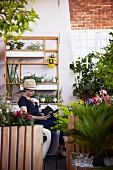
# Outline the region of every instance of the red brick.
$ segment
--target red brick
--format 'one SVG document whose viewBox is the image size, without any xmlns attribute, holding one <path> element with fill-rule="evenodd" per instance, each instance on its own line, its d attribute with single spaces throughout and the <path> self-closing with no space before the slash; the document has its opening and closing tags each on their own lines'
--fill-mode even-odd
<svg viewBox="0 0 113 170">
<path fill-rule="evenodd" d="M 71 27 L 73 29 L 107 29 L 113 27 L 113 0 L 84 0 L 86 1 L 80 0 L 69 0 L 70 13 Z M 76 25 L 77 24 L 79 25 Z"/>
</svg>

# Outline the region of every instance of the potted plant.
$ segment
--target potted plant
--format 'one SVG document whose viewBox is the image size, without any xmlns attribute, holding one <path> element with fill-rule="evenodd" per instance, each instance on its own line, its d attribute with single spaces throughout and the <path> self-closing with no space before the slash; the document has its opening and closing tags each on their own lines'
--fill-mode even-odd
<svg viewBox="0 0 113 170">
<path fill-rule="evenodd" d="M 15 47 L 15 42 L 13 41 L 9 41 L 10 42 L 7 42 L 6 48 L 7 50 L 9 45 L 9 49 L 14 49 Z"/>
<path fill-rule="evenodd" d="M 31 43 L 31 45 L 27 46 L 27 49 L 35 51 L 33 50 L 43 50 L 44 47 L 42 46 L 44 45 L 39 42 L 35 43 Z"/>
<path fill-rule="evenodd" d="M 78 96 L 83 99 L 83 98 L 85 99 L 88 97 L 90 97 L 97 92 L 103 88 L 107 90 L 110 93 L 108 94 L 113 94 L 113 83 L 112 79 L 113 71 L 113 49 L 112 51 L 113 46 L 113 42 L 112 40 L 113 36 L 113 32 L 108 33 L 112 36 L 110 40 L 109 38 L 109 45 L 105 47 L 103 47 L 104 52 L 100 54 L 100 53 L 95 52 L 89 53 L 87 56 L 83 57 L 80 61 L 80 56 L 78 59 L 75 63 L 70 64 L 70 69 L 72 69 L 75 74 L 75 82 L 73 85 L 74 89 L 73 90 L 73 94 L 74 96 Z"/>
<path fill-rule="evenodd" d="M 93 107 L 89 105 L 86 105 L 84 108 L 84 105 L 78 105 L 75 110 L 79 118 L 78 119 L 74 119 L 74 124 L 75 128 L 70 130 L 69 133 L 73 138 L 73 144 L 76 144 L 83 147 L 84 146 L 89 153 L 89 154 L 93 156 L 93 162 L 92 162 L 94 167 L 102 167 L 106 166 L 104 160 L 104 158 L 109 157 L 110 159 L 110 154 L 109 154 L 112 150 L 113 144 L 112 140 L 113 134 L 112 124 L 113 120 L 112 111 L 113 113 L 113 107 L 110 107 L 105 103 L 99 106 L 97 110 Z"/>
<path fill-rule="evenodd" d="M 39 101 L 43 102 L 44 104 L 45 100 L 45 94 L 44 96 L 41 92 L 41 94 L 39 94 Z"/>
<path fill-rule="evenodd" d="M 47 62 L 48 60 L 48 68 L 54 68 L 56 60 L 56 56 L 54 54 L 50 54 L 48 57 Z"/>
<path fill-rule="evenodd" d="M 65 132 L 65 134 L 72 137 L 70 141 L 67 142 L 75 145 L 75 149 L 78 145 L 80 147 L 79 151 L 75 153 L 77 159 L 73 161 L 76 162 L 82 160 L 81 164 L 76 164 L 73 166 L 82 166 L 87 168 L 89 165 L 93 168 L 97 168 L 107 166 L 111 166 L 112 162 L 111 163 L 109 159 L 113 157 L 112 152 L 113 154 L 113 143 L 112 139 L 113 135 L 113 104 L 111 99 L 109 95 L 105 93 L 103 93 L 107 91 L 101 90 L 99 95 L 97 95 L 87 100 L 84 104 L 84 101 L 80 100 L 79 100 L 75 102 L 70 102 L 69 104 L 65 105 L 60 105 L 60 110 L 62 111 L 62 115 L 55 115 L 57 119 L 54 129 L 59 129 Z M 69 131 L 68 128 L 69 124 L 68 124 L 70 116 L 74 116 L 74 121 L 69 122 L 71 123 L 73 127 Z M 89 158 L 91 163 L 87 164 L 86 163 L 86 162 Z M 111 164 L 107 163 L 110 162 Z M 85 157 L 82 156 L 85 155 Z M 79 158 L 80 160 L 77 160 Z M 82 148 L 84 147 L 85 149 Z M 68 152 L 69 154 L 69 149 Z"/>
<path fill-rule="evenodd" d="M 8 168 L 12 169 L 16 169 L 16 165 L 18 165 L 18 169 L 25 169 L 26 165 L 29 169 L 31 166 L 36 167 L 38 166 L 39 170 L 42 170 L 42 151 L 43 131 L 43 126 L 39 125 L 40 126 L 35 126 L 34 123 L 34 121 L 29 113 L 23 113 L 19 111 L 12 112 L 12 108 L 11 103 L 7 103 L 3 101 L 4 95 L 1 95 L 0 98 L 0 130 L 1 134 L 0 143 L 2 143 L 3 144 L 1 149 L 0 152 L 2 164 L 0 166 L 1 169 L 8 169 Z M 27 148 L 26 146 L 28 145 L 33 146 L 33 148 L 29 153 L 29 147 Z M 15 159 L 17 155 L 18 158 L 23 158 L 22 160 L 20 159 Z M 37 144 L 36 139 L 38 139 L 38 147 Z M 9 165 L 5 162 L 7 162 L 8 159 Z M 29 158 L 26 160 L 27 155 Z M 40 159 L 37 158 L 41 157 L 40 158 Z M 27 162 L 26 163 L 26 164 L 23 163 Z M 12 163 L 13 161 L 13 165 Z"/>
<path fill-rule="evenodd" d="M 7 83 L 9 83 L 7 86 L 8 86 L 8 88 L 7 95 L 11 97 L 12 99 L 13 94 L 12 93 L 13 89 L 13 85 L 11 84 L 10 83 L 15 83 L 13 82 L 18 83 L 19 82 L 18 71 L 18 64 L 12 65 L 14 64 L 9 65 L 7 63 L 6 67 L 7 65 L 6 69 L 7 67 L 7 78 L 6 79 Z M 16 84 L 17 86 L 19 85 L 17 84 Z M 13 62 L 14 63 L 14 59 Z"/>
<path fill-rule="evenodd" d="M 21 49 L 24 45 L 26 43 L 20 42 L 22 41 L 18 41 L 14 43 L 16 44 L 16 49 Z"/>
<path fill-rule="evenodd" d="M 2 94 L 0 97 L 0 112 L 3 114 L 0 114 L 0 126 L 23 126 L 30 125 L 34 125 L 34 121 L 30 115 L 29 113 L 23 113 L 19 111 L 13 112 L 12 110 L 12 106 L 10 102 L 9 101 L 3 102 L 3 100 L 4 96 Z"/>
</svg>

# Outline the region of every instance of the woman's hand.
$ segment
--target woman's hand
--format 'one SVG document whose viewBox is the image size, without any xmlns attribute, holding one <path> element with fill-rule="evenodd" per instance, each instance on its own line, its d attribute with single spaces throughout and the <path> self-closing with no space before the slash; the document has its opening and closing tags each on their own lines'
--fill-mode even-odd
<svg viewBox="0 0 113 170">
<path fill-rule="evenodd" d="M 52 116 L 49 114 L 45 116 L 40 116 L 39 120 L 46 120 Z"/>
</svg>

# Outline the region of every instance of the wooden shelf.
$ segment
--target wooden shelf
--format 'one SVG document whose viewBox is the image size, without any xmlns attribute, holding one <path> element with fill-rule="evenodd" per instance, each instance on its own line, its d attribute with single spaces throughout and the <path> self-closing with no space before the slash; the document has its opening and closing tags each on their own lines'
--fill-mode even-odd
<svg viewBox="0 0 113 170">
<path fill-rule="evenodd" d="M 21 83 L 17 82 L 13 82 L 9 83 L 5 83 L 8 85 L 19 85 Z"/>
<path fill-rule="evenodd" d="M 58 40 L 59 37 L 57 36 L 21 36 L 21 40 Z M 18 37 L 14 36 L 12 37 L 16 39 Z"/>
<path fill-rule="evenodd" d="M 47 77 L 57 77 L 58 80 L 57 83 L 47 82 L 41 82 L 37 83 L 39 93 L 43 93 L 41 92 L 44 91 L 44 93 L 56 95 L 58 96 L 57 99 L 59 103 L 59 100 L 59 55 L 59 37 L 57 36 L 21 36 L 19 40 L 20 41 L 24 42 L 24 47 L 23 45 L 22 49 L 9 49 L 7 48 L 5 52 L 5 91 L 7 94 L 8 90 L 8 85 L 19 85 L 15 88 L 13 93 L 15 93 L 15 90 L 20 90 L 20 88 L 18 86 L 21 85 L 22 87 L 22 83 L 20 81 L 24 76 L 27 76 L 27 74 L 25 75 L 24 73 L 31 73 L 31 75 L 34 74 L 37 76 L 47 73 L 49 76 Z M 47 59 L 48 57 L 51 53 L 55 54 L 56 57 L 55 68 L 48 68 L 48 63 Z M 20 80 L 17 82 L 9 82 L 8 76 L 11 71 L 12 67 L 14 69 L 16 68 L 17 75 L 16 75 L 19 79 L 17 80 Z M 37 39 L 39 43 L 42 44 L 43 49 L 39 50 L 32 50 L 26 48 L 31 44 L 33 44 L 37 43 Z M 5 46 L 7 46 L 7 43 L 13 40 L 10 39 L 5 42 Z M 57 105 L 57 103 L 51 103 L 49 104 Z M 12 71 L 12 77 L 15 76 Z M 15 40 L 18 37 L 14 36 Z M 46 104 L 47 105 L 49 103 L 43 103 L 44 105 Z M 9 72 L 8 74 L 8 70 L 9 68 Z M 16 102 L 16 100 L 13 101 Z"/>
<path fill-rule="evenodd" d="M 23 65 L 48 65 L 48 63 L 46 62 L 41 62 L 43 63 L 39 62 L 6 62 L 6 64 L 10 65 L 14 65 L 18 64 Z M 55 63 L 55 65 L 58 65 L 58 63 Z"/>
</svg>

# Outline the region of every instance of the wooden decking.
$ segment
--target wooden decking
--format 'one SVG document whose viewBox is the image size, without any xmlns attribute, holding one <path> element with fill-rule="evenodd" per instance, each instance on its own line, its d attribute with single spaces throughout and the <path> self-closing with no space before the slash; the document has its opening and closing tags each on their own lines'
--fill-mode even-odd
<svg viewBox="0 0 113 170">
<path fill-rule="evenodd" d="M 56 170 L 56 161 L 54 156 L 50 156 L 52 157 L 48 157 L 46 161 L 45 168 L 45 170 Z M 66 158 L 58 157 L 57 162 L 57 170 L 67 170 L 66 162 Z M 44 170 L 44 168 L 42 169 Z"/>
</svg>

